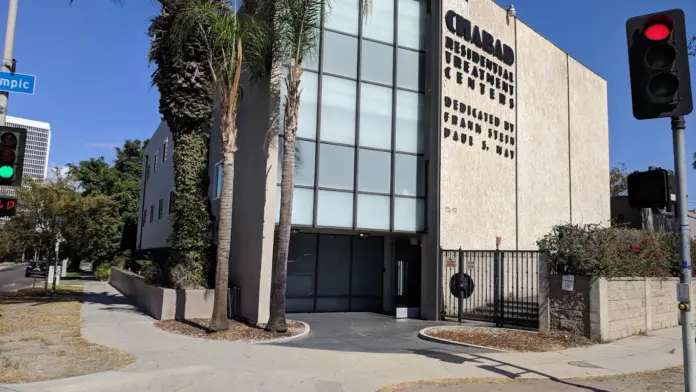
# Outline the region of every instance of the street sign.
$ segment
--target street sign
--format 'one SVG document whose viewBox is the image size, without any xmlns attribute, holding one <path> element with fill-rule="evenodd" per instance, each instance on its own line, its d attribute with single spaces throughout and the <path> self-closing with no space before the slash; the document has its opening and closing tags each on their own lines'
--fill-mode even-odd
<svg viewBox="0 0 696 392">
<path fill-rule="evenodd" d="M 0 72 L 0 91 L 5 91 L 13 93 L 34 94 L 36 76 L 16 73 Z"/>
<path fill-rule="evenodd" d="M 14 216 L 16 211 L 17 200 L 12 198 L 0 198 L 0 217 Z"/>
</svg>

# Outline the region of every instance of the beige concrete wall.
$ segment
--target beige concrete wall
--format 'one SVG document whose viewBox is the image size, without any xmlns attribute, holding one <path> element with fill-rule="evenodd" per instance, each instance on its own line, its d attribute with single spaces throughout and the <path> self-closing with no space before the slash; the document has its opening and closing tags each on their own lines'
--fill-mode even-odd
<svg viewBox="0 0 696 392">
<path fill-rule="evenodd" d="M 570 222 L 570 207 L 568 101 L 568 56 L 543 37 L 521 22 L 517 20 L 517 77 L 519 81 L 517 95 L 518 100 L 517 187 L 518 249 L 533 250 L 537 248 L 536 241 L 551 230 L 554 225 Z M 543 58 L 537 55 L 543 52 Z"/>
<path fill-rule="evenodd" d="M 675 296 L 678 279 L 674 278 L 659 279 L 655 278 L 614 278 L 614 279 L 575 277 L 575 286 L 572 292 L 560 290 L 561 276 L 550 276 L 550 300 L 553 305 L 551 311 L 551 328 L 583 332 L 594 341 L 605 342 L 619 339 L 645 332 L 679 325 L 680 314 Z"/>
<path fill-rule="evenodd" d="M 606 81 L 587 69 L 521 21 L 508 17 L 506 11 L 491 0 L 444 0 L 443 8 L 441 127 L 440 240 L 444 249 L 493 249 L 496 235 L 503 238 L 501 249 L 536 250 L 536 241 L 555 225 L 566 223 L 607 223 L 610 217 L 608 179 L 608 126 Z M 492 52 L 474 40 L 477 31 L 484 41 L 492 35 Z M 457 29 L 460 24 L 473 34 L 468 36 Z M 514 51 L 514 62 L 505 53 Z"/>
<path fill-rule="evenodd" d="M 235 161 L 233 222 L 230 259 L 230 285 L 240 287 L 240 316 L 259 323 L 265 323 L 269 316 L 270 292 L 272 269 L 276 198 L 277 164 L 277 153 L 276 146 L 268 146 L 266 133 L 270 131 L 272 120 L 277 113 L 277 94 L 269 94 L 270 88 L 268 84 L 252 87 L 245 81 L 244 86 L 245 95 L 240 105 L 238 121 L 238 150 Z"/>
<path fill-rule="evenodd" d="M 501 60 L 449 32 L 445 24 L 443 28 L 442 77 L 442 119 L 441 172 L 440 241 L 443 248 L 455 249 L 460 246 L 466 249 L 494 248 L 496 235 L 504 238 L 502 249 L 514 249 L 516 233 L 515 160 L 509 152 L 514 150 L 511 138 L 516 137 L 516 130 L 505 130 L 506 123 L 515 125 L 515 108 L 510 105 L 510 98 L 514 99 L 514 94 L 506 94 L 499 89 L 474 76 L 474 68 L 478 74 L 480 66 L 460 55 L 465 69 L 457 69 L 453 61 L 448 64 L 447 53 L 454 57 L 452 50 L 445 50 L 447 36 L 463 45 L 478 57 L 482 55 L 509 73 L 514 71 L 514 66 L 505 65 Z M 506 45 L 514 47 L 515 38 L 514 21 L 508 23 L 505 11 L 491 0 L 444 0 L 443 13 L 453 10 L 489 32 Z M 466 113 L 462 114 L 451 105 L 447 108 L 444 101 L 445 97 L 455 99 L 466 107 Z M 496 133 L 507 137 L 507 142 L 493 140 Z M 507 157 L 496 152 L 497 145 L 508 152 Z M 499 103 L 498 94 L 506 95 L 506 104 Z M 458 71 L 462 76 L 462 84 L 457 83 Z M 473 90 L 468 85 L 470 77 L 475 86 Z M 460 125 L 451 124 L 455 115 Z M 494 124 L 485 121 L 493 115 Z M 491 90 L 497 99 L 490 99 Z M 450 73 L 451 79 L 446 78 L 446 72 Z M 471 121 L 473 130 L 468 129 Z M 465 126 L 460 126 L 463 119 Z M 496 127 L 495 118 L 499 121 Z"/>
<path fill-rule="evenodd" d="M 148 285 L 141 276 L 113 267 L 112 266 L 109 283 L 115 288 L 135 303 L 141 311 L 158 320 L 210 318 L 212 314 L 214 298 L 214 290 L 177 290 Z"/>
<path fill-rule="evenodd" d="M 609 225 L 610 214 L 609 173 L 608 107 L 607 102 L 607 82 L 575 60 L 569 57 L 570 115 L 570 153 L 572 216 L 573 223 L 600 223 Z"/>
<path fill-rule="evenodd" d="M 646 320 L 646 280 L 642 278 L 631 279 L 627 278 L 616 280 L 608 280 L 607 285 L 608 309 L 607 313 L 608 319 L 608 332 L 603 340 L 613 340 L 637 334 L 641 331 L 647 331 Z"/>
</svg>

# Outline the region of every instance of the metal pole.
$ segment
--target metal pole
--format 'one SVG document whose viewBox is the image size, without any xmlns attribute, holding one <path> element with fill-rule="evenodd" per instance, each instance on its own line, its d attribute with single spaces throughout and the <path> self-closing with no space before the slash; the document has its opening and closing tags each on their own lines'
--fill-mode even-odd
<svg viewBox="0 0 696 392">
<path fill-rule="evenodd" d="M 9 4 L 7 20 L 4 46 L 2 60 L 0 64 L 0 71 L 5 72 L 12 72 L 13 50 L 16 22 L 18 5 L 18 0 L 9 0 Z M 9 92 L 0 92 L 0 125 L 5 125 L 6 121 Z"/>
<path fill-rule="evenodd" d="M 458 265 L 457 282 L 458 304 L 458 322 L 462 324 L 463 314 L 463 302 L 464 298 L 463 297 L 464 293 L 462 289 L 463 278 L 464 272 L 464 252 L 460 246 L 458 253 Z"/>
<path fill-rule="evenodd" d="M 672 118 L 673 145 L 674 153 L 676 185 L 677 221 L 679 228 L 679 253 L 681 268 L 680 283 L 678 293 L 679 301 L 685 305 L 681 312 L 683 348 L 685 392 L 696 392 L 696 350 L 693 327 L 694 322 L 691 306 L 691 294 L 692 270 L 690 256 L 690 234 L 688 220 L 687 186 L 686 167 L 684 134 L 685 130 L 685 120 L 682 116 Z"/>
<path fill-rule="evenodd" d="M 57 239 L 55 246 L 55 252 L 54 269 L 52 285 L 52 291 L 55 293 L 58 270 L 57 272 L 60 241 L 58 240 Z"/>
</svg>

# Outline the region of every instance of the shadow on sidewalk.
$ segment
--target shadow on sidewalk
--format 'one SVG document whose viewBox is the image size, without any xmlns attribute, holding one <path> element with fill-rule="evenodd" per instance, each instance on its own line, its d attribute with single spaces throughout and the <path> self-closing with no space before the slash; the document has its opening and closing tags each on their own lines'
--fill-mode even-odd
<svg viewBox="0 0 696 392">
<path fill-rule="evenodd" d="M 464 354 L 465 356 L 456 355 L 436 350 L 409 350 L 415 354 L 422 355 L 432 359 L 436 359 L 444 362 L 456 364 L 462 364 L 468 362 L 480 363 L 477 367 L 510 379 L 517 379 L 524 375 L 535 375 L 557 383 L 593 392 L 611 392 L 611 391 L 583 385 L 567 380 L 561 379 L 541 372 L 503 361 L 487 357 L 483 355 L 471 353 Z M 483 361 L 497 363 L 494 365 L 490 365 L 482 364 Z M 520 371 L 519 372 L 506 370 L 504 367 L 512 368 Z"/>
</svg>

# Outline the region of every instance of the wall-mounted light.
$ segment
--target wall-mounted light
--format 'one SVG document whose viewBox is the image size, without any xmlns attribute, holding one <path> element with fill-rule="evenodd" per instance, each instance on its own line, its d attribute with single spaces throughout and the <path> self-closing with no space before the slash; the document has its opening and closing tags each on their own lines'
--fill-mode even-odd
<svg viewBox="0 0 696 392">
<path fill-rule="evenodd" d="M 364 238 L 369 237 L 369 234 L 367 233 L 359 233 L 359 237 Z"/>
</svg>

